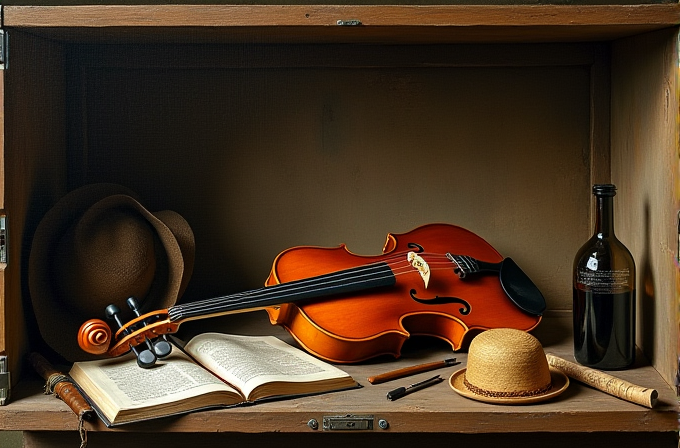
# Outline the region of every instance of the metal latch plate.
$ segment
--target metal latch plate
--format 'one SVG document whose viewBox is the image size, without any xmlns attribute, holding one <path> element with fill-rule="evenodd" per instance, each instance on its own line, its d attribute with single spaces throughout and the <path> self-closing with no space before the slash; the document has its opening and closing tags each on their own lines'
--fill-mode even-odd
<svg viewBox="0 0 680 448">
<path fill-rule="evenodd" d="M 374 425 L 374 415 L 359 415 L 345 414 L 347 415 L 331 416 L 323 416 L 323 431 L 344 430 L 372 430 Z"/>
</svg>

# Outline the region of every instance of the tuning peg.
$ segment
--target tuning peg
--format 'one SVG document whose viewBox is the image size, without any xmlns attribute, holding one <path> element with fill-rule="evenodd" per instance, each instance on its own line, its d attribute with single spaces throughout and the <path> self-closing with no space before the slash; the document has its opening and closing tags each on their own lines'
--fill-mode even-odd
<svg viewBox="0 0 680 448">
<path fill-rule="evenodd" d="M 155 363 L 157 358 L 152 349 L 153 347 L 149 349 L 141 350 L 137 347 L 131 346 L 131 350 L 136 354 L 138 365 L 143 368 L 151 368 Z M 106 307 L 105 313 L 107 318 L 115 321 L 119 328 L 123 328 L 124 334 L 129 334 L 129 330 L 124 327 L 119 315 L 121 310 L 115 305 L 112 304 Z"/>
<path fill-rule="evenodd" d="M 114 320 L 117 324 L 119 328 L 123 327 L 123 324 L 120 319 L 119 312 L 120 314 L 120 309 L 115 305 L 114 304 L 110 304 L 110 305 L 106 307 L 105 312 L 107 319 Z"/>
<path fill-rule="evenodd" d="M 164 339 L 164 336 L 153 342 L 154 351 L 157 357 L 160 359 L 167 357 L 171 353 L 172 349 L 172 345 L 168 341 Z"/>
<path fill-rule="evenodd" d="M 151 348 L 155 354 L 157 358 L 161 359 L 166 357 L 172 352 L 172 347 L 169 342 L 164 339 L 159 339 L 153 342 L 146 338 L 147 344 Z M 127 304 L 137 317 L 141 315 L 138 302 L 135 297 L 132 296 L 127 299 Z"/>
<path fill-rule="evenodd" d="M 139 306 L 137 300 L 134 296 L 132 296 L 127 299 L 127 303 L 131 310 L 138 316 L 140 315 Z"/>
</svg>

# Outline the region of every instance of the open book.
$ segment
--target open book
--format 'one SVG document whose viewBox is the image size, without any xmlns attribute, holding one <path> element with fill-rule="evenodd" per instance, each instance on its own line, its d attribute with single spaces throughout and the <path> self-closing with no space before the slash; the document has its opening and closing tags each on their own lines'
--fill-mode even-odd
<svg viewBox="0 0 680 448">
<path fill-rule="evenodd" d="M 107 426 L 111 426 L 215 407 L 227 407 L 262 400 L 321 393 L 351 388 L 359 386 L 353 378 L 343 371 L 271 336 L 242 336 L 213 333 L 205 333 L 194 337 L 183 347 L 184 353 L 177 349 L 151 369 L 141 369 L 132 354 L 119 358 L 74 363 L 70 375 L 89 400 Z"/>
</svg>

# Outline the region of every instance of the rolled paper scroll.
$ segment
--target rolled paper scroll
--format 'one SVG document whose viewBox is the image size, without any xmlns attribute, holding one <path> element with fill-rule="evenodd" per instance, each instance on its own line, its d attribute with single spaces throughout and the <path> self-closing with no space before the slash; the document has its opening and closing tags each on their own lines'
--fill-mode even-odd
<svg viewBox="0 0 680 448">
<path fill-rule="evenodd" d="M 658 392 L 653 389 L 647 388 L 631 383 L 598 370 L 582 366 L 551 354 L 546 354 L 549 365 L 560 370 L 573 379 L 618 398 L 650 408 L 656 404 L 658 396 Z"/>
</svg>

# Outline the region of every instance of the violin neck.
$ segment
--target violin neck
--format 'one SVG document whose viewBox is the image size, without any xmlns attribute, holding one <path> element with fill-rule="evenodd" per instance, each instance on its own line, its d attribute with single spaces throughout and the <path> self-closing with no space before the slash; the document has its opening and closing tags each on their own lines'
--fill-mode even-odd
<svg viewBox="0 0 680 448">
<path fill-rule="evenodd" d="M 261 309 L 286 303 L 292 303 L 342 294 L 359 292 L 368 289 L 392 286 L 396 283 L 396 276 L 387 263 L 379 262 L 310 278 L 293 281 L 256 289 L 251 291 L 173 306 L 168 309 L 168 314 L 170 322 L 177 322 L 253 310 Z"/>
</svg>

